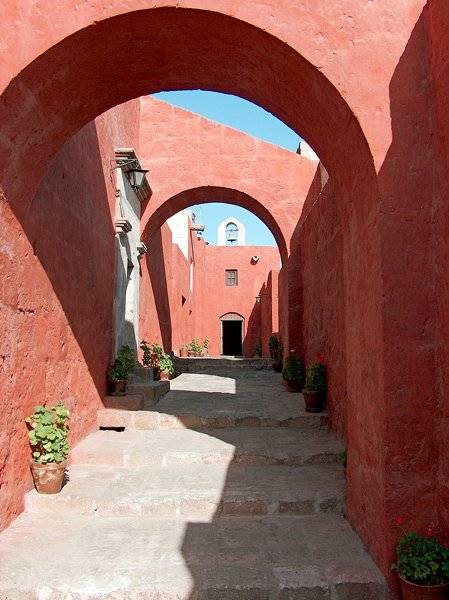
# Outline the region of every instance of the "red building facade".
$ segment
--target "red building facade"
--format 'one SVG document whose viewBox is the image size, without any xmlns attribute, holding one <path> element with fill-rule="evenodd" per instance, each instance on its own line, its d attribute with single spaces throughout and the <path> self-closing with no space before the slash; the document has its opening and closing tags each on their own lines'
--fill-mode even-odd
<svg viewBox="0 0 449 600">
<path fill-rule="evenodd" d="M 24 493 L 30 486 L 27 443 L 23 420 L 36 404 L 65 400 L 73 414 L 73 443 L 96 428 L 96 413 L 105 390 L 105 373 L 112 353 L 115 252 L 116 183 L 109 170 L 116 148 L 131 148 L 154 163 L 153 196 L 143 207 L 142 241 L 149 247 L 168 216 L 200 200 L 216 185 L 217 198 L 235 201 L 262 217 L 276 237 L 282 260 L 279 327 L 309 361 L 319 349 L 328 363 L 331 425 L 349 444 L 347 517 L 387 577 L 395 533 L 392 523 L 400 510 L 419 529 L 436 522 L 449 528 L 449 449 L 448 211 L 449 145 L 447 133 L 449 48 L 447 34 L 449 6 L 445 0 L 350 2 L 292 2 L 288 0 L 207 3 L 134 1 L 131 9 L 117 0 L 106 3 L 40 2 L 38 10 L 22 0 L 3 4 L 0 82 L 0 171 L 1 257 L 0 364 L 2 371 L 0 454 L 1 527 L 5 526 L 22 510 Z M 229 152 L 214 126 L 185 119 L 185 126 L 156 119 L 137 102 L 119 104 L 159 90 L 200 88 L 235 93 L 266 108 L 302 135 L 319 155 L 330 181 L 315 165 L 307 185 L 293 175 L 300 162 L 253 144 L 271 167 L 246 180 L 240 159 L 249 142 L 237 132 L 228 132 Z M 143 290 L 148 268 L 141 264 Z"/>
</svg>

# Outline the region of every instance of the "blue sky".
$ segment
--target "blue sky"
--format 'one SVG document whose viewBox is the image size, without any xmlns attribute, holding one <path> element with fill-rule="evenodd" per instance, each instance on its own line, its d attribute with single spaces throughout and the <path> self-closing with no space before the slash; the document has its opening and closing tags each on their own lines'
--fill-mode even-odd
<svg viewBox="0 0 449 600">
<path fill-rule="evenodd" d="M 220 93 L 194 90 L 192 91 L 162 92 L 154 95 L 155 97 L 198 114 L 215 121 L 227 125 L 261 139 L 296 152 L 300 139 L 298 135 L 275 117 L 260 107 L 238 97 Z M 209 204 L 197 205 L 192 208 L 197 217 L 197 222 L 205 225 L 204 239 L 214 246 L 217 242 L 217 231 L 219 223 L 231 216 L 242 222 L 246 228 L 246 245 L 276 245 L 274 238 L 268 229 L 256 216 L 242 208 L 233 205 L 219 204 Z"/>
</svg>

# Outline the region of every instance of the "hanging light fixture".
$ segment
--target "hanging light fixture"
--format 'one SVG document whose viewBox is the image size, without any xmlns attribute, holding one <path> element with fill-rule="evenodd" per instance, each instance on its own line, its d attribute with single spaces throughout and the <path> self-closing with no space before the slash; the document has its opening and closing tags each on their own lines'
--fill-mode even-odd
<svg viewBox="0 0 449 600">
<path fill-rule="evenodd" d="M 125 171 L 129 178 L 132 188 L 137 191 L 141 189 L 144 183 L 146 172 L 147 174 L 148 170 L 139 168 L 132 168 Z"/>
<path fill-rule="evenodd" d="M 121 168 L 125 174 L 126 173 L 129 179 L 131 186 L 133 190 L 137 191 L 141 190 L 144 184 L 145 180 L 145 176 L 148 170 L 141 168 L 139 162 L 136 158 L 123 158 L 119 157 L 119 158 L 110 159 L 111 166 L 113 162 L 117 163 L 116 166 L 110 168 L 111 174 L 114 169 Z"/>
</svg>

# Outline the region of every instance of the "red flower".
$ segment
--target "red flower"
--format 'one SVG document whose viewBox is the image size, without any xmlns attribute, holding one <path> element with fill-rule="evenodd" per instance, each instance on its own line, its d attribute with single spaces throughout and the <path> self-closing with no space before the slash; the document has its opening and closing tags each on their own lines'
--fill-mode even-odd
<svg viewBox="0 0 449 600">
<path fill-rule="evenodd" d="M 325 364 L 325 360 L 323 356 L 322 356 L 320 352 L 317 352 L 316 355 L 316 362 L 320 364 Z"/>
<path fill-rule="evenodd" d="M 405 522 L 404 518 L 402 517 L 398 517 L 396 520 L 396 525 L 399 526 L 403 525 Z"/>
</svg>

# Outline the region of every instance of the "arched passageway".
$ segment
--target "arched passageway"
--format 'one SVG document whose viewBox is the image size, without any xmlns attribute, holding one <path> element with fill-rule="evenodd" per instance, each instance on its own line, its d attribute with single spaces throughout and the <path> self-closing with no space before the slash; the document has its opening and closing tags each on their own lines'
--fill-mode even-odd
<svg viewBox="0 0 449 600">
<path fill-rule="evenodd" d="M 385 571 L 392 540 L 388 519 L 401 503 L 399 496 L 386 492 L 396 465 L 385 459 L 385 437 L 392 438 L 386 416 L 384 353 L 384 318 L 391 324 L 398 314 L 393 302 L 391 313 L 384 307 L 383 283 L 398 270 L 389 265 L 390 229 L 382 237 L 379 198 L 390 199 L 393 175 L 386 169 L 383 174 L 381 194 L 376 176 L 392 140 L 390 121 L 390 93 L 399 106 L 404 75 L 399 72 L 395 88 L 389 85 L 404 50 L 407 64 L 423 59 L 422 29 L 413 30 L 425 1 L 391 9 L 383 2 L 371 3 L 367 15 L 357 6 L 349 26 L 345 14 L 334 6 L 323 7 L 318 15 L 313 0 L 295 8 L 286 0 L 275 4 L 276 18 L 261 10 L 258 2 L 250 2 L 234 17 L 234 2 L 222 2 L 223 13 L 187 8 L 148 8 L 148 2 L 134 5 L 143 9 L 121 14 L 121 3 L 93 8 L 68 1 L 58 9 L 48 5 L 52 15 L 65 15 L 45 36 L 47 12 L 32 13 L 22 22 L 30 28 L 28 40 L 5 19 L 5 54 L 0 105 L 0 182 L 5 226 L 1 234 L 10 246 L 9 256 L 24 256 L 24 263 L 18 271 L 13 260 L 7 261 L 4 272 L 8 287 L 2 324 L 15 323 L 14 332 L 24 327 L 16 311 L 28 309 L 11 297 L 10 289 L 26 294 L 23 277 L 38 271 L 36 244 L 28 221 L 34 209 L 33 196 L 46 170 L 62 145 L 86 123 L 110 108 L 129 99 L 160 90 L 199 88 L 233 93 L 261 105 L 302 135 L 319 155 L 331 177 L 342 215 L 344 247 L 344 307 L 347 325 L 346 331 L 348 396 L 347 401 L 348 436 L 354 462 L 350 466 L 348 515 Z M 18 362 L 10 336 L 4 362 L 8 387 L 4 400 L 10 432 L 19 430 L 18 418 L 7 409 L 16 393 L 14 372 Z M 389 167 L 407 168 L 410 134 L 400 144 L 403 128 L 399 126 Z M 24 481 L 24 468 L 16 469 L 14 461 L 3 469 L 3 479 Z M 53 289 L 65 312 L 73 298 L 63 297 L 63 275 Z M 400 24 L 400 30 L 385 34 L 385 18 Z M 22 7 L 18 3 L 11 10 L 11 22 L 15 24 Z M 363 39 L 367 27 L 372 33 L 366 45 L 353 43 L 355 38 Z M 17 511 L 18 501 L 14 497 L 6 520 Z M 24 404 L 30 403 L 29 391 L 19 390 Z M 41 365 L 39 353 L 32 349 L 30 359 Z M 370 489 L 369 497 L 361 498 L 356 489 Z M 48 333 L 43 330 L 41 344 L 49 344 Z M 40 260 L 44 268 L 49 271 L 53 264 Z M 66 264 L 55 266 L 62 275 Z M 359 415 L 365 410 L 366 418 L 362 423 Z M 360 85 L 366 78 L 369 88 Z M 427 494 L 434 497 L 434 487 Z M 411 36 L 414 43 L 406 47 Z"/>
</svg>

